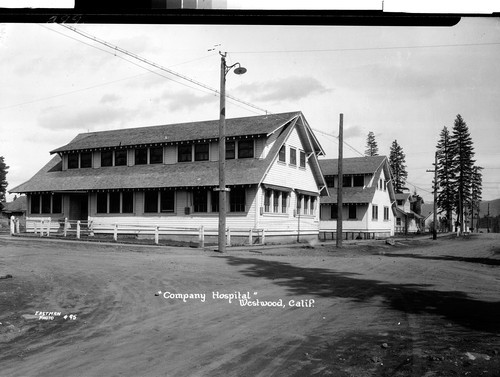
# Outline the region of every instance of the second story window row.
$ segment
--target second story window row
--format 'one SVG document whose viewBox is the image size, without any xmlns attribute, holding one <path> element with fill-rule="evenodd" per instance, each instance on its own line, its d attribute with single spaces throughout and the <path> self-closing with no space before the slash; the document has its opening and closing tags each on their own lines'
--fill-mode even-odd
<svg viewBox="0 0 500 377">
<path fill-rule="evenodd" d="M 126 166 L 130 163 L 136 165 L 159 164 L 164 164 L 165 151 L 163 146 L 158 146 L 154 147 L 139 147 L 131 149 L 102 150 L 95 156 L 93 151 L 69 153 L 66 156 L 66 163 L 67 169 L 76 169 L 98 167 Z M 177 145 L 177 162 L 210 161 L 210 143 L 185 144 L 181 144 Z M 255 154 L 255 150 L 254 139 L 248 140 L 234 140 L 226 142 L 226 159 L 233 159 L 254 158 Z M 95 157 L 97 159 L 94 163 Z M 129 161 L 129 155 L 131 160 Z"/>
</svg>

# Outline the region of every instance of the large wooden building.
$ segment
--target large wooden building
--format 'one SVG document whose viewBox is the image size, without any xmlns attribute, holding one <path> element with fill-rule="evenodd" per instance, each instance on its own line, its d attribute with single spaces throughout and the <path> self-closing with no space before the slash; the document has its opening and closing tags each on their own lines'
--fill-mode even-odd
<svg viewBox="0 0 500 377">
<path fill-rule="evenodd" d="M 343 158 L 343 200 L 342 213 L 343 235 L 348 239 L 361 238 L 381 238 L 394 236 L 395 202 L 395 196 L 387 156 L 374 156 L 372 157 Z M 338 207 L 337 188 L 339 187 L 338 166 L 338 159 L 325 159 L 319 161 L 327 186 L 329 196 L 322 196 L 321 203 L 320 230 L 323 238 L 334 238 L 336 232 Z"/>
<path fill-rule="evenodd" d="M 90 221 L 96 233 L 109 231 L 116 224 L 156 225 L 178 229 L 181 237 L 183 228 L 203 227 L 216 231 L 218 222 L 218 194 L 215 190 L 218 186 L 218 120 L 85 133 L 79 134 L 70 143 L 52 151 L 53 159 L 29 180 L 11 191 L 28 195 L 28 219 L 51 218 L 55 226 L 64 218 Z M 279 242 L 318 237 L 319 228 L 319 193 L 326 186 L 317 157 L 325 154 L 301 111 L 261 116 L 228 119 L 226 125 L 226 184 L 230 189 L 228 200 L 227 227 L 244 233 L 251 229 L 265 229 L 267 242 Z"/>
</svg>

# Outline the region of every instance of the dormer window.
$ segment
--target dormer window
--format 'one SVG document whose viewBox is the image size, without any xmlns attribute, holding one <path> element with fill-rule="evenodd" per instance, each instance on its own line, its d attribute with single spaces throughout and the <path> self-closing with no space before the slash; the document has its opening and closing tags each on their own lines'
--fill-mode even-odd
<svg viewBox="0 0 500 377">
<path fill-rule="evenodd" d="M 101 167 L 106 167 L 113 166 L 113 152 L 111 151 L 101 151 Z"/>
<path fill-rule="evenodd" d="M 236 157 L 236 146 L 235 141 L 226 141 L 226 160 L 229 159 L 235 159 Z"/>
<path fill-rule="evenodd" d="M 72 154 L 68 154 L 68 169 L 78 169 L 79 167 L 79 154 L 77 153 L 70 153 Z"/>
<path fill-rule="evenodd" d="M 178 162 L 191 162 L 192 160 L 192 145 L 179 145 L 178 148 Z"/>
<path fill-rule="evenodd" d="M 116 150 L 115 153 L 115 166 L 126 166 L 127 164 L 127 150 Z"/>
<path fill-rule="evenodd" d="M 201 144 L 196 144 L 195 147 L 195 161 L 208 161 L 209 159 L 209 145 L 208 143 L 205 143 Z"/>
<path fill-rule="evenodd" d="M 147 148 L 139 148 L 135 149 L 135 165 L 142 165 L 147 164 L 147 156 L 148 152 Z"/>
<path fill-rule="evenodd" d="M 150 157 L 150 164 L 162 164 L 163 162 L 163 147 L 153 147 L 149 149 Z"/>
<path fill-rule="evenodd" d="M 238 143 L 238 158 L 253 158 L 254 156 L 254 144 L 253 140 L 240 140 Z"/>
<path fill-rule="evenodd" d="M 92 166 L 92 152 L 86 152 L 80 154 L 80 168 L 91 168 Z"/>
</svg>

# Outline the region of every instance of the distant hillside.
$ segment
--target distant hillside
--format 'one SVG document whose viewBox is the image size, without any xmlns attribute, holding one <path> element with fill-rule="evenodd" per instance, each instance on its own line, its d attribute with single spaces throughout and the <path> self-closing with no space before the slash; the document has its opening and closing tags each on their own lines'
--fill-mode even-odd
<svg viewBox="0 0 500 377">
<path fill-rule="evenodd" d="M 500 215 L 500 199 L 496 199 L 494 200 L 481 202 L 480 207 L 480 217 L 485 217 L 488 212 L 488 203 L 490 207 L 490 216 L 493 217 Z"/>
<path fill-rule="evenodd" d="M 480 218 L 485 217 L 488 212 L 488 202 L 490 206 L 490 217 L 495 217 L 500 215 L 500 199 L 496 199 L 494 200 L 481 202 L 480 207 Z M 433 209 L 433 202 L 427 202 L 422 205 L 421 214 L 426 217 L 428 214 L 432 213 Z"/>
</svg>

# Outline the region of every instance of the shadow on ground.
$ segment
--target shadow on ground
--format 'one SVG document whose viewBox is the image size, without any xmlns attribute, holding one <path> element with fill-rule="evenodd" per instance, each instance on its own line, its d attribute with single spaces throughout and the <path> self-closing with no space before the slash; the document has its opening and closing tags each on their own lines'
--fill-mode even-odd
<svg viewBox="0 0 500 377">
<path fill-rule="evenodd" d="M 287 288 L 291 295 L 306 295 L 310 296 L 348 298 L 356 302 L 364 302 L 376 297 L 382 297 L 388 307 L 402 312 L 415 314 L 426 313 L 440 316 L 470 329 L 495 333 L 500 331 L 500 302 L 487 302 L 473 299 L 463 292 L 457 291 L 442 291 L 432 290 L 430 285 L 422 284 L 394 284 L 376 280 L 362 279 L 360 274 L 334 271 L 321 268 L 305 268 L 278 261 L 268 261 L 256 258 L 244 258 L 232 256 L 218 257 L 223 258 L 231 265 L 245 267 L 241 272 L 246 276 L 269 279 L 273 284 Z"/>
<path fill-rule="evenodd" d="M 412 258 L 419 259 L 440 260 L 445 261 L 453 261 L 471 263 L 475 263 L 496 266 L 500 266 L 500 259 L 481 258 L 467 257 L 445 256 L 434 256 L 414 254 L 405 254 L 387 253 L 386 256 L 391 257 Z"/>
</svg>

